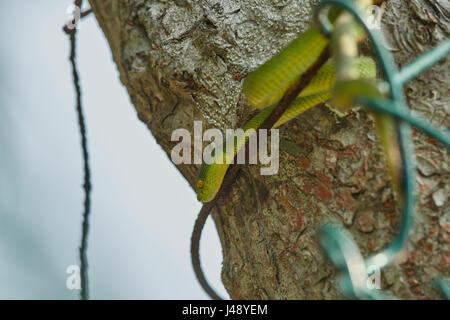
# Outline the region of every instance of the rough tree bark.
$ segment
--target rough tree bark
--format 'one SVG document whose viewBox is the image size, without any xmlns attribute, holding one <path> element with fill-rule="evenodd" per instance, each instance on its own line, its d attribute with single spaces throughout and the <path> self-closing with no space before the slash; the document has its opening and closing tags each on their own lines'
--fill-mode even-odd
<svg viewBox="0 0 450 320">
<path fill-rule="evenodd" d="M 260 176 L 258 166 L 247 166 L 240 174 L 231 192 L 219 202 L 219 208 L 213 215 L 223 248 L 222 280 L 232 299 L 331 299 L 342 298 L 336 287 L 336 271 L 321 251 L 316 232 L 319 223 L 328 219 L 339 220 L 352 233 L 365 257 L 388 245 L 395 234 L 399 218 L 374 132 L 373 120 L 365 110 L 353 111 L 339 118 L 325 106 L 317 106 L 281 128 L 280 172 L 273 176 Z M 126 87 L 140 119 L 144 122 L 168 155 L 175 143 L 170 141 L 172 130 L 184 127 L 193 133 L 193 120 L 202 120 L 204 129 L 214 127 L 221 129 L 237 127 L 246 121 L 252 111 L 242 102 L 240 92 L 243 78 L 307 28 L 311 20 L 312 0 L 146 0 L 89 0 L 95 15 L 108 40 L 123 83 Z M 449 159 L 447 150 L 426 135 L 414 131 L 414 139 L 418 168 L 418 185 L 420 199 L 415 228 L 411 234 L 408 256 L 401 264 L 387 268 L 382 275 L 382 286 L 400 298 L 443 298 L 430 281 L 434 275 L 450 276 L 450 260 Z M 388 0 L 383 20 L 383 27 L 400 67 L 449 36 L 449 3 L 445 0 Z M 439 126 L 448 126 L 450 68 L 448 58 L 406 86 L 405 91 L 409 105 L 414 111 Z M 193 186 L 199 167 L 196 165 L 181 165 L 177 168 Z"/>
</svg>

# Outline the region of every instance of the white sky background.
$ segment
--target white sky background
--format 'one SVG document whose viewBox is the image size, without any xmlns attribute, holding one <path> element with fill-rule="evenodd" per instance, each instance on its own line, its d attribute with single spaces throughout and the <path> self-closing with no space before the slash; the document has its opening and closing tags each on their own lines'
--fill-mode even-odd
<svg viewBox="0 0 450 320">
<path fill-rule="evenodd" d="M 78 248 L 80 240 L 82 205 L 82 158 L 68 54 L 68 40 L 60 29 L 67 18 L 66 9 L 73 1 L 38 0 L 1 0 L 0 5 L 0 237 L 0 299 L 77 299 L 79 292 L 66 289 L 66 267 L 78 263 Z M 91 299 L 207 299 L 195 279 L 189 257 L 190 233 L 200 206 L 194 193 L 138 118 L 125 89 L 121 84 L 106 41 L 93 16 L 83 20 L 78 36 L 78 59 L 87 127 L 93 186 L 91 220 L 88 249 L 90 292 Z M 222 257 L 218 238 L 212 222 L 208 221 L 201 246 L 203 264 L 208 278 L 223 296 L 227 296 L 220 281 L 220 274 Z"/>
</svg>

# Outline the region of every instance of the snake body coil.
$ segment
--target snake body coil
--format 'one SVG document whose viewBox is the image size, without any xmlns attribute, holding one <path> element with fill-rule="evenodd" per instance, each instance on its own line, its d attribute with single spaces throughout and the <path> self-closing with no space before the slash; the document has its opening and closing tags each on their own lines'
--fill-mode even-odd
<svg viewBox="0 0 450 320">
<path fill-rule="evenodd" d="M 211 159 L 210 164 L 204 163 L 201 168 L 197 181 L 197 197 L 200 202 L 209 202 L 215 197 L 231 162 L 239 150 L 244 146 L 248 139 L 250 130 L 257 130 L 274 109 L 276 105 L 289 86 L 300 77 L 297 73 L 306 70 L 313 62 L 311 57 L 320 54 L 320 49 L 323 45 L 321 36 L 314 31 L 312 34 L 316 37 L 318 43 L 314 46 L 314 55 L 309 50 L 307 55 L 300 48 L 297 40 L 287 48 L 294 46 L 298 53 L 288 50 L 289 56 L 283 51 L 268 62 L 253 73 L 244 82 L 244 92 L 249 102 L 253 107 L 258 108 L 271 104 L 247 122 L 243 128 L 244 136 L 234 141 L 226 141 L 222 147 L 217 148 Z M 275 124 L 273 128 L 278 127 L 310 108 L 326 101 L 331 98 L 333 88 L 336 80 L 335 65 L 330 59 L 313 78 L 307 87 L 303 90 Z M 361 79 L 374 79 L 376 71 L 375 63 L 371 58 L 365 57 L 355 59 L 355 66 Z M 311 45 L 311 33 L 306 33 L 305 40 L 307 44 Z M 227 152 L 226 143 L 234 143 L 234 148 Z M 297 61 L 299 56 L 304 58 L 301 63 Z M 279 67 L 275 69 L 274 63 L 280 63 Z M 290 72 L 288 71 L 295 68 L 296 72 Z"/>
</svg>

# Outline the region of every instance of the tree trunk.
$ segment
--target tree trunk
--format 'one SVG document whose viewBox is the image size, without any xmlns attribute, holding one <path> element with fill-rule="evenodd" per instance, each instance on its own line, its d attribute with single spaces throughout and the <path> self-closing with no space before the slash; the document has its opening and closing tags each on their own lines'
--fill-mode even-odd
<svg viewBox="0 0 450 320">
<path fill-rule="evenodd" d="M 250 165 L 241 170 L 231 191 L 219 201 L 218 209 L 213 216 L 221 241 L 223 252 L 222 280 L 232 299 L 331 299 L 342 298 L 337 288 L 335 268 L 321 251 L 317 234 L 317 225 L 327 220 L 340 221 L 353 235 L 364 257 L 368 256 L 388 245 L 396 234 L 399 217 L 374 130 L 373 118 L 364 110 L 354 110 L 340 118 L 323 104 L 308 111 L 283 126 L 280 131 L 280 169 L 277 175 L 261 177 L 258 166 Z M 176 142 L 171 142 L 171 132 L 178 128 L 187 128 L 192 134 L 194 120 L 203 120 L 203 128 L 235 128 L 245 123 L 252 111 L 242 103 L 240 90 L 245 76 L 272 56 L 310 25 L 314 0 L 178 0 L 174 1 L 116 0 L 90 0 L 93 11 L 108 40 L 122 82 L 126 87 L 140 119 L 144 122 L 168 155 Z M 418 168 L 418 187 L 420 198 L 415 227 L 411 233 L 407 258 L 398 265 L 386 268 L 382 274 L 382 287 L 402 299 L 443 298 L 430 280 L 435 276 L 450 276 L 449 158 L 447 149 L 425 134 L 413 131 Z M 383 27 L 391 47 L 395 48 L 396 62 L 400 67 L 447 38 L 450 29 L 448 1 L 391 0 L 386 2 Z M 450 67 L 447 59 L 421 75 L 404 88 L 410 108 L 436 125 L 449 127 L 448 116 Z M 193 187 L 199 169 L 199 165 L 178 165 L 178 169 Z"/>
</svg>

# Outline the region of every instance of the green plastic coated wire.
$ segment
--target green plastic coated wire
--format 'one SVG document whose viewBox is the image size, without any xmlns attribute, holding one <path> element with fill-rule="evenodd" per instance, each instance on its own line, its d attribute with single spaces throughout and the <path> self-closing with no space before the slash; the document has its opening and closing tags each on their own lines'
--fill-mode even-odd
<svg viewBox="0 0 450 320">
<path fill-rule="evenodd" d="M 398 83 L 404 84 L 411 80 L 426 69 L 430 67 L 443 58 L 449 54 L 450 50 L 450 37 L 444 41 L 439 46 L 428 52 L 424 54 L 418 58 L 410 64 L 403 68 L 396 74 L 395 79 Z"/>
<path fill-rule="evenodd" d="M 327 17 L 330 7 L 337 7 L 351 13 L 354 17 L 364 28 L 379 58 L 385 79 L 389 86 L 391 95 L 389 99 L 372 99 L 362 96 L 357 100 L 366 106 L 393 116 L 397 119 L 399 142 L 402 164 L 402 185 L 403 211 L 400 230 L 393 242 L 385 249 L 364 261 L 358 248 L 351 236 L 346 230 L 335 225 L 329 224 L 322 226 L 320 233 L 322 245 L 332 261 L 343 272 L 340 281 L 340 287 L 343 293 L 349 297 L 363 299 L 388 299 L 392 297 L 378 290 L 368 290 L 367 266 L 375 266 L 381 269 L 396 259 L 403 250 L 413 223 L 416 200 L 414 185 L 416 169 L 414 163 L 414 154 L 411 149 L 411 133 L 410 124 L 438 139 L 446 146 L 450 146 L 450 137 L 447 129 L 439 130 L 417 117 L 413 117 L 406 106 L 402 91 L 404 84 L 446 56 L 450 53 L 450 39 L 446 39 L 442 44 L 423 55 L 399 71 L 390 52 L 384 48 L 380 32 L 368 29 L 354 0 L 323 0 L 317 6 L 315 16 L 325 35 L 330 36 L 333 31 L 333 26 Z M 449 283 L 442 279 L 438 279 L 437 284 L 447 298 L 450 298 Z"/>
<path fill-rule="evenodd" d="M 412 116 L 410 112 L 403 110 L 394 109 L 390 100 L 382 99 L 378 99 L 360 98 L 358 100 L 358 104 L 364 105 L 381 112 L 387 113 L 396 118 L 404 121 L 435 138 L 444 144 L 445 146 L 450 147 L 450 131 L 446 129 L 437 130 L 434 126 L 430 126 L 427 122 L 416 116 Z"/>
<path fill-rule="evenodd" d="M 446 298 L 446 299 L 450 300 L 450 281 L 448 280 L 440 279 L 436 279 L 436 282 L 438 286 L 444 294 Z"/>
</svg>

